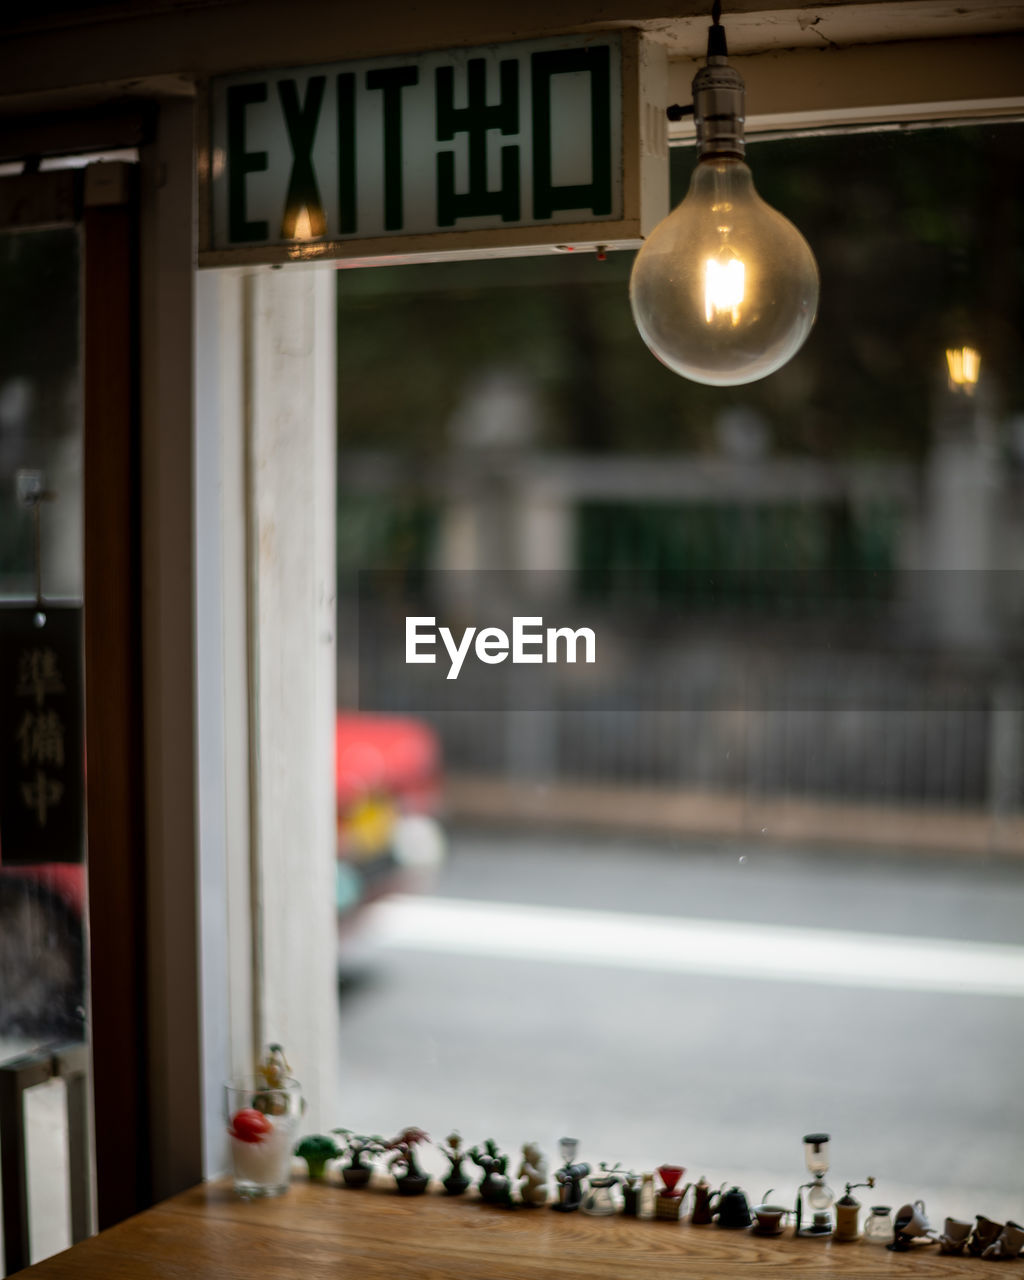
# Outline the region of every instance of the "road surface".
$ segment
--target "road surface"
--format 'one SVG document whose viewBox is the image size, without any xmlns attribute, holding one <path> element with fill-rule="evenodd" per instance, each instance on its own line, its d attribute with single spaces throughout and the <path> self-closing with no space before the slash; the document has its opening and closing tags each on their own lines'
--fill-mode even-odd
<svg viewBox="0 0 1024 1280">
<path fill-rule="evenodd" d="M 580 1138 L 579 1158 L 646 1170 L 664 1162 L 686 1165 L 689 1177 L 739 1183 L 756 1199 L 769 1187 L 790 1204 L 804 1175 L 802 1135 L 820 1129 L 833 1134 L 831 1186 L 876 1176 L 877 1187 L 857 1194 L 864 1203 L 898 1205 L 923 1196 L 933 1219 L 979 1213 L 1021 1221 L 1024 1210 L 1024 1091 L 1024 867 L 1015 861 L 649 842 L 480 830 L 455 830 L 448 864 L 429 896 L 382 903 L 364 931 L 362 951 L 342 986 L 342 1123 L 365 1133 L 420 1123 L 438 1139 L 455 1126 L 470 1143 L 492 1136 L 517 1159 L 522 1142 L 537 1138 L 553 1163 L 562 1133 Z"/>
</svg>

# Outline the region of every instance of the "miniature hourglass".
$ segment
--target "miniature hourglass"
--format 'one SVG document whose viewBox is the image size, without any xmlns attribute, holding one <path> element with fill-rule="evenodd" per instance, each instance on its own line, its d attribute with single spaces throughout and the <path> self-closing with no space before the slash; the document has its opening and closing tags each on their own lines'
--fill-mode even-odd
<svg viewBox="0 0 1024 1280">
<path fill-rule="evenodd" d="M 830 1135 L 825 1133 L 813 1133 L 804 1136 L 804 1152 L 806 1165 L 813 1179 L 799 1187 L 795 1207 L 795 1235 L 821 1237 L 832 1235 L 834 1229 L 831 1210 L 834 1200 L 834 1194 L 824 1181 L 830 1165 L 829 1152 Z M 805 1216 L 803 1208 L 805 1200 L 807 1207 L 813 1214 L 809 1223 L 804 1221 Z"/>
</svg>

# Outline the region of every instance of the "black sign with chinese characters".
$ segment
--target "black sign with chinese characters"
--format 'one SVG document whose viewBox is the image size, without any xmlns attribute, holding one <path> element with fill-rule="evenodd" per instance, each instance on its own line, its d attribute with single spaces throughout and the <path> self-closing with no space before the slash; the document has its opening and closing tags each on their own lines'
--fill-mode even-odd
<svg viewBox="0 0 1024 1280">
<path fill-rule="evenodd" d="M 37 609 L 22 607 L 0 608 L 0 860 L 5 866 L 82 862 L 84 847 L 84 754 L 82 660 L 82 609 L 47 605 L 44 625 L 39 627 Z"/>
</svg>

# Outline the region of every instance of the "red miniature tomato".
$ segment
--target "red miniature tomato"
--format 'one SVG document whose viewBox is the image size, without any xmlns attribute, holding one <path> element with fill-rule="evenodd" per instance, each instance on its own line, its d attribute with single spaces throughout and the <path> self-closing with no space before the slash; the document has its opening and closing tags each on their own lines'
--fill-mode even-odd
<svg viewBox="0 0 1024 1280">
<path fill-rule="evenodd" d="M 241 1141 L 248 1143 L 259 1143 L 273 1128 L 272 1122 L 262 1113 L 252 1108 L 245 1108 L 238 1111 L 232 1118 L 230 1131 L 231 1135 Z"/>
</svg>

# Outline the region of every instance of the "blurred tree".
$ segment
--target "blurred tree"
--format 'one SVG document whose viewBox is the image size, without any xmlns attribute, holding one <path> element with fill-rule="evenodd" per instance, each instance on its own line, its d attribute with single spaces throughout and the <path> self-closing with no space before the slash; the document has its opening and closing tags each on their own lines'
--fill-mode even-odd
<svg viewBox="0 0 1024 1280">
<path fill-rule="evenodd" d="M 626 292 L 632 254 L 612 253 L 604 263 L 587 254 L 426 265 L 339 272 L 339 422 L 342 448 L 381 448 L 433 454 L 448 447 L 446 428 L 475 369 L 496 362 L 517 368 L 535 384 L 547 407 L 542 446 L 583 450 L 702 451 L 716 448 L 715 422 L 725 409 L 754 409 L 769 426 L 774 451 L 825 457 L 876 455 L 920 457 L 927 448 L 931 399 L 942 375 L 944 348 L 971 332 L 1001 408 L 1024 410 L 1023 285 L 1024 273 L 1024 125 L 992 124 L 985 126 L 882 132 L 750 144 L 748 153 L 760 194 L 802 228 L 818 258 L 823 283 L 818 321 L 805 347 L 789 365 L 761 382 L 730 390 L 688 383 L 662 367 L 644 347 L 633 324 Z M 673 199 L 682 199 L 693 163 L 692 150 L 672 151 Z"/>
</svg>

